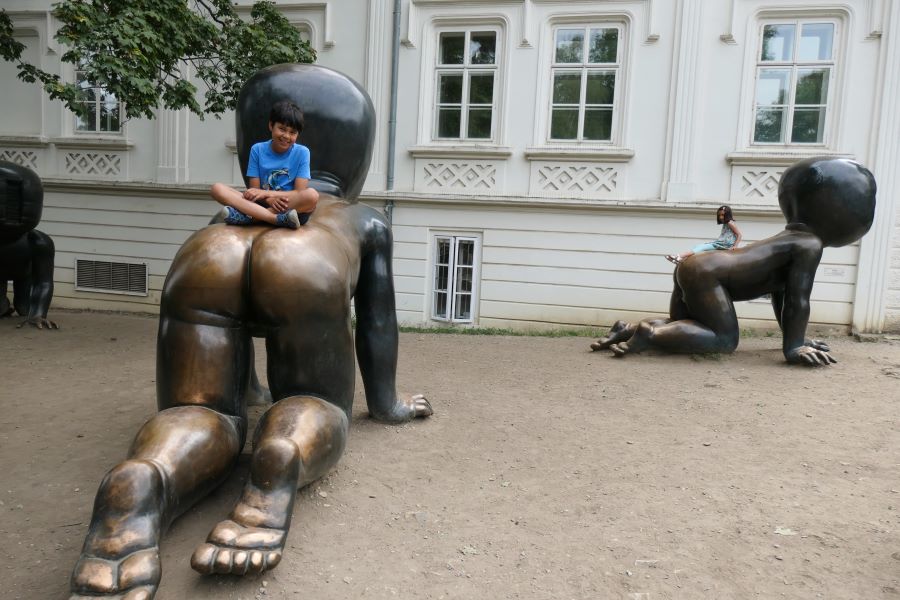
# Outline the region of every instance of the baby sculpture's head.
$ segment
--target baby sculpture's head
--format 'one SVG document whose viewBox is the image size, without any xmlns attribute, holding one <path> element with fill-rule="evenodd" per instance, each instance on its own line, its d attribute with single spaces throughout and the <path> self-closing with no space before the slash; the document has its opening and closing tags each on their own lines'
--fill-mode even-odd
<svg viewBox="0 0 900 600">
<path fill-rule="evenodd" d="M 268 120 L 271 108 L 277 101 L 288 100 L 299 106 L 304 115 L 304 126 L 297 142 L 310 148 L 311 187 L 355 202 L 367 176 L 372 154 L 375 130 L 375 113 L 371 100 L 363 88 L 350 78 L 336 71 L 315 65 L 299 64 L 283 64 L 265 68 L 253 75 L 245 84 L 239 96 L 236 119 L 237 145 L 242 173 L 246 173 L 250 147 L 255 143 L 271 139 Z"/>
<path fill-rule="evenodd" d="M 42 212 L 43 190 L 41 182 L 36 173 L 30 169 L 10 162 L 0 161 L 0 244 L 10 243 L 16 240 L 29 231 L 35 228 L 41 219 Z"/>
<path fill-rule="evenodd" d="M 824 246 L 838 247 L 852 243 L 860 239 L 870 228 L 874 219 L 876 187 L 874 178 L 870 171 L 855 162 L 846 159 L 812 158 L 794 164 L 783 173 L 779 187 L 779 204 L 789 226 L 793 226 L 810 231 L 822 240 Z"/>
</svg>

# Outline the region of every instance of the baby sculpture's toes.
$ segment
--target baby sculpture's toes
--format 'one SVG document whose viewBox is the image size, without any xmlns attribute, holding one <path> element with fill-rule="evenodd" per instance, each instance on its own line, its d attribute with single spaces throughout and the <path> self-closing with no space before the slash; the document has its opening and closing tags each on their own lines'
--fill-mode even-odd
<svg viewBox="0 0 900 600">
<path fill-rule="evenodd" d="M 630 348 L 628 342 L 622 342 L 610 345 L 609 348 L 612 352 L 614 356 L 619 357 L 623 357 L 630 352 Z"/>
<path fill-rule="evenodd" d="M 427 417 L 433 415 L 433 409 L 430 403 L 423 394 L 416 394 L 409 399 L 414 411 L 414 418 Z"/>
<path fill-rule="evenodd" d="M 813 346 L 802 346 L 787 353 L 786 356 L 788 362 L 808 366 L 826 366 L 838 362 L 829 352 Z"/>
<path fill-rule="evenodd" d="M 75 567 L 72 577 L 72 594 L 69 600 L 75 600 L 103 598 L 110 600 L 151 600 L 155 594 L 161 576 L 158 549 L 152 548 L 132 553 L 119 560 L 109 560 L 95 557 L 83 556 Z"/>
<path fill-rule="evenodd" d="M 603 350 L 609 348 L 614 344 L 624 341 L 630 338 L 632 334 L 632 328 L 629 323 L 620 320 L 615 322 L 606 336 L 599 339 L 590 345 L 592 351 Z"/>
<path fill-rule="evenodd" d="M 286 531 L 280 529 L 244 526 L 231 520 L 226 520 L 219 523 L 209 535 L 207 542 L 198 546 L 191 558 L 191 568 L 202 574 L 231 574 L 235 575 L 256 574 L 276 567 L 281 561 Z"/>
</svg>

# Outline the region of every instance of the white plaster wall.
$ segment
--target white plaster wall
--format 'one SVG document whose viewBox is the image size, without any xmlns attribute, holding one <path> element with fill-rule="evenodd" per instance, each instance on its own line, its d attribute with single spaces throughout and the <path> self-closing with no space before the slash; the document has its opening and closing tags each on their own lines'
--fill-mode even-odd
<svg viewBox="0 0 900 600">
<path fill-rule="evenodd" d="M 664 206 L 641 210 L 610 206 L 560 211 L 550 207 L 513 207 L 496 205 L 477 210 L 467 206 L 401 202 L 394 211 L 394 263 L 398 313 L 403 323 L 441 325 L 430 318 L 432 232 L 460 231 L 460 235 L 476 233 L 482 237 L 480 294 L 477 325 L 540 327 L 549 324 L 610 325 L 613 321 L 667 313 L 672 285 L 672 265 L 663 258 L 666 253 L 685 250 L 718 234 L 712 211 L 693 210 L 672 216 Z M 811 308 L 811 323 L 845 326 L 849 321 L 856 277 L 857 245 L 825 251 L 817 273 Z M 747 242 L 769 237 L 785 227 L 779 214 L 757 214 L 743 216 L 739 222 Z M 740 302 L 738 309 L 740 319 L 776 326 L 769 301 Z"/>
<path fill-rule="evenodd" d="M 735 174 L 750 167 L 729 164 L 726 155 L 746 148 L 739 127 L 753 67 L 747 57 L 755 52 L 754 19 L 759 9 L 782 5 L 801 9 L 823 6 L 811 0 L 684 0 L 613 0 L 595 3 L 558 0 L 499 1 L 403 0 L 395 184 L 398 287 L 398 305 L 405 320 L 425 320 L 428 245 L 421 246 L 429 228 L 478 227 L 483 230 L 484 254 L 482 323 L 521 322 L 597 323 L 628 310 L 664 312 L 668 295 L 668 265 L 659 255 L 713 236 L 696 203 L 717 204 L 729 199 Z M 121 136 L 129 145 L 107 151 L 124 157 L 122 173 L 95 178 L 98 188 L 116 181 L 149 182 L 120 194 L 114 190 L 90 195 L 59 183 L 49 195 L 44 220 L 62 254 L 57 274 L 61 302 L 94 306 L 153 305 L 155 299 L 101 298 L 66 291 L 75 252 L 125 258 L 142 253 L 152 262 L 151 289 L 156 291 L 179 239 L 206 222 L 214 207 L 202 188 L 212 181 L 241 181 L 233 148 L 234 115 L 204 120 L 183 114 L 166 116 L 171 122 L 133 120 Z M 546 158 L 527 157 L 528 150 L 541 146 L 540 123 L 547 115 L 547 56 L 551 50 L 551 19 L 611 12 L 629 23 L 621 88 L 622 134 L 618 144 L 634 154 L 614 159 L 573 157 L 548 160 L 563 168 L 615 169 L 617 188 L 606 197 L 570 191 L 554 194 L 559 204 L 536 209 L 526 204 L 550 193 L 534 183 Z M 496 169 L 496 189 L 476 197 L 464 190 L 428 192 L 437 203 L 423 197 L 420 187 L 423 163 L 454 159 L 413 156 L 409 150 L 430 141 L 423 127 L 432 100 L 429 85 L 434 22 L 466 23 L 479 18 L 503 25 L 501 145 L 505 153 L 475 160 Z M 309 30 L 321 64 L 343 71 L 368 88 L 378 116 L 373 165 L 365 188 L 381 206 L 386 177 L 392 11 L 391 0 L 278 1 L 287 18 Z M 892 154 L 882 149 L 900 134 L 873 134 L 886 120 L 875 117 L 900 108 L 897 98 L 882 90 L 883 74 L 900 56 L 885 56 L 897 7 L 879 0 L 844 0 L 847 41 L 835 151 L 854 156 L 864 164 L 879 157 L 880 207 L 900 176 Z M 0 64 L 6 110 L 0 118 L 0 151 L 16 148 L 4 136 L 41 133 L 51 141 L 31 147 L 44 179 L 70 177 L 59 169 L 65 150 L 52 139 L 71 135 L 71 116 L 56 102 L 35 102 L 36 89 L 16 81 L 12 65 Z M 851 323 L 849 312 L 858 251 L 855 247 L 827 252 L 816 288 L 814 318 L 825 323 Z M 888 326 L 900 327 L 900 203 L 885 209 L 897 224 L 862 255 L 883 258 L 888 280 L 881 285 L 866 274 L 862 285 L 888 289 L 866 312 L 881 311 Z M 3 7 L 39 37 L 27 37 L 29 55 L 48 69 L 59 69 L 59 52 L 50 39 L 54 25 L 42 12 L 50 8 L 50 0 L 6 0 Z M 754 216 L 738 218 L 760 237 L 763 227 L 782 227 L 772 196 L 740 205 Z M 615 259 L 598 249 L 617 244 L 623 230 L 648 239 L 635 250 Z M 692 191 L 690 197 L 676 201 L 664 195 L 673 171 L 687 174 L 678 189 Z M 629 296 L 619 301 L 608 273 L 628 270 Z M 750 305 L 750 315 L 769 320 L 765 305 Z M 161 216 L 166 210 L 184 217 L 184 223 L 171 223 Z M 103 203 L 119 220 L 106 222 L 102 207 L 91 202 Z M 687 22 L 697 29 L 688 40 L 679 37 Z M 540 279 L 550 273 L 566 274 L 562 281 Z M 197 186 L 186 195 L 177 189 L 187 184 Z M 784 166 L 767 165 L 773 177 Z M 504 280 L 507 269 L 522 280 Z"/>
</svg>

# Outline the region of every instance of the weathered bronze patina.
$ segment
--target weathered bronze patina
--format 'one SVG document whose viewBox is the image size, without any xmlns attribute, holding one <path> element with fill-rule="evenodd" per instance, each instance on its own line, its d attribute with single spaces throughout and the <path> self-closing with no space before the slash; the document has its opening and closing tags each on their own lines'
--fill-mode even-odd
<svg viewBox="0 0 900 600">
<path fill-rule="evenodd" d="M 270 107 L 277 100 L 290 99 L 305 110 L 307 124 L 301 141 L 312 149 L 312 185 L 323 194 L 309 223 L 297 230 L 264 226 L 210 225 L 187 240 L 175 258 L 164 287 L 158 333 L 157 366 L 158 413 L 139 430 L 126 460 L 111 470 L 100 485 L 87 538 L 71 579 L 73 598 L 104 597 L 133 600 L 153 598 L 160 579 L 159 538 L 168 523 L 228 477 L 246 440 L 247 430 L 246 398 L 252 395 L 252 335 L 266 338 L 269 389 L 275 401 L 255 428 L 249 478 L 238 504 L 195 551 L 190 564 L 201 573 L 258 573 L 275 567 L 281 559 L 297 489 L 320 477 L 336 464 L 345 446 L 354 389 L 354 344 L 371 417 L 394 424 L 433 414 L 425 397 L 398 398 L 395 385 L 398 342 L 391 260 L 392 242 L 390 227 L 380 213 L 354 201 L 368 170 L 374 131 L 374 112 L 368 96 L 358 85 L 339 73 L 315 66 L 283 65 L 262 70 L 244 86 L 238 110 L 238 135 L 241 165 L 245 165 L 251 144 L 270 137 L 264 123 Z M 355 302 L 356 326 L 355 343 L 350 319 L 351 297 Z"/>
<path fill-rule="evenodd" d="M 785 230 L 771 237 L 732 251 L 715 251 L 692 256 L 676 267 L 668 319 L 649 318 L 636 323 L 616 322 L 607 336 L 592 344 L 592 350 L 610 349 L 618 357 L 652 348 L 677 353 L 734 352 L 739 342 L 739 326 L 733 303 L 770 294 L 776 318 L 783 332 L 783 353 L 788 362 L 814 366 L 836 362 L 825 343 L 805 338 L 810 311 L 809 300 L 823 248 L 844 246 L 861 238 L 870 228 L 874 219 L 876 187 L 874 178 L 868 170 L 851 160 L 814 158 L 795 163 L 783 173 L 779 188 L 779 203 L 787 222 Z"/>
<path fill-rule="evenodd" d="M 15 312 L 26 318 L 18 327 L 28 324 L 38 328 L 56 329 L 58 325 L 46 318 L 53 294 L 53 286 L 55 247 L 51 238 L 35 228 L 40 221 L 43 207 L 43 189 L 39 177 L 30 169 L 10 162 L 0 161 L 0 318 L 10 316 Z M 7 296 L 9 279 L 13 282 L 14 300 L 10 303 Z"/>
</svg>

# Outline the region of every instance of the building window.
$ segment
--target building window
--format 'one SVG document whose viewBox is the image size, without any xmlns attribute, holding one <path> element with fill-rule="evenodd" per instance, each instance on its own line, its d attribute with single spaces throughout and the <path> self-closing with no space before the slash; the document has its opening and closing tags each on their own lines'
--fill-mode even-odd
<svg viewBox="0 0 900 600">
<path fill-rule="evenodd" d="M 434 139 L 446 140 L 492 140 L 494 136 L 496 118 L 495 101 L 497 84 L 498 46 L 498 36 L 496 31 L 484 30 L 448 31 L 439 33 L 439 46 L 437 55 Z"/>
<path fill-rule="evenodd" d="M 115 96 L 100 86 L 95 85 L 87 79 L 86 73 L 80 69 L 75 72 L 76 83 L 80 89 L 80 99 L 78 103 L 85 106 L 87 116 L 75 115 L 75 131 L 85 133 L 121 133 L 121 104 Z"/>
<path fill-rule="evenodd" d="M 473 237 L 453 236 L 440 236 L 434 238 L 435 244 L 432 302 L 432 319 L 457 323 L 473 323 L 473 310 L 475 303 L 475 283 L 477 276 L 477 266 L 476 259 L 478 239 Z"/>
<path fill-rule="evenodd" d="M 835 68 L 835 40 L 836 24 L 832 22 L 798 20 L 791 22 L 767 23 L 762 27 L 757 66 L 753 142 L 759 144 L 825 144 L 826 120 L 829 114 Z"/>
<path fill-rule="evenodd" d="M 551 74 L 552 88 L 551 97 L 549 137 L 551 141 L 593 141 L 608 142 L 612 140 L 617 83 L 621 64 L 621 27 L 613 25 L 594 25 L 578 26 L 566 25 L 555 28 Z"/>
</svg>

